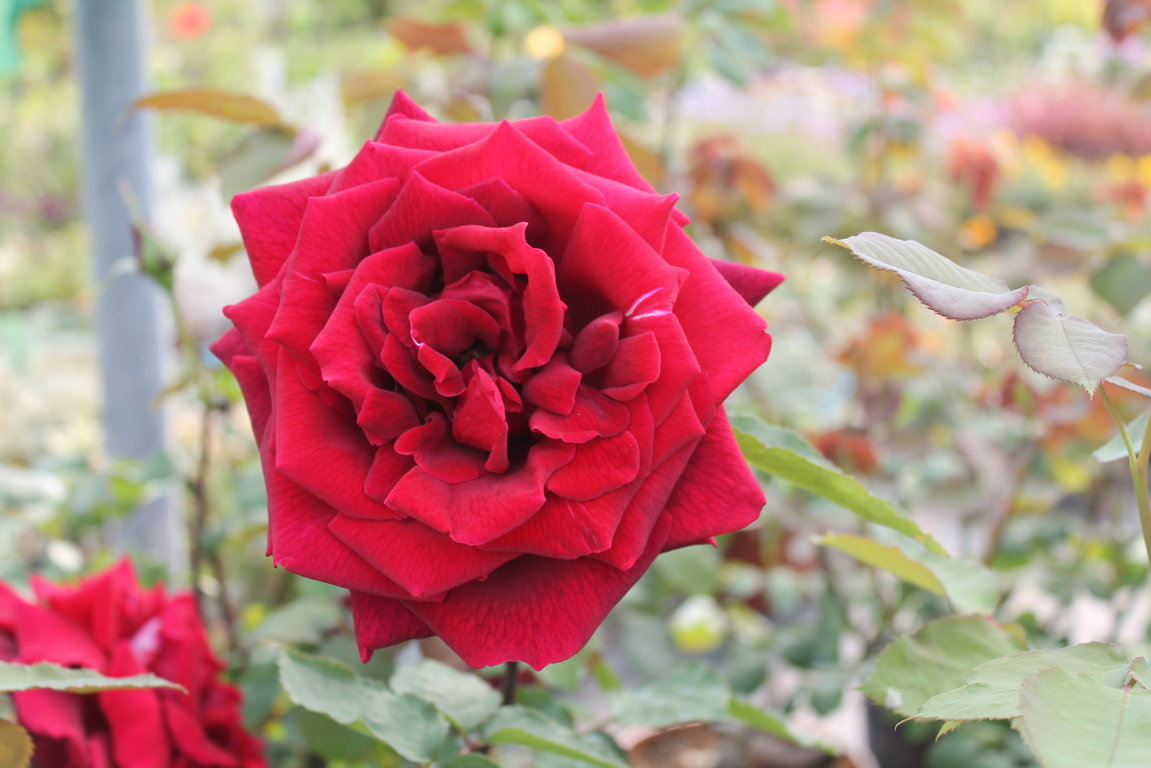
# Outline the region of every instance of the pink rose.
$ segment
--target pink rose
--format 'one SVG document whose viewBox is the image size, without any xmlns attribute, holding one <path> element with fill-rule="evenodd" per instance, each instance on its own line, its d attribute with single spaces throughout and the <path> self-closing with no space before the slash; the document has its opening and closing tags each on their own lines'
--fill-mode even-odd
<svg viewBox="0 0 1151 768">
<path fill-rule="evenodd" d="M 130 562 L 124 559 L 116 566 L 75 586 L 55 585 L 33 575 L 34 602 L 28 602 L 0 582 L 0 660 L 28 664 L 42 661 L 91 668 L 113 678 L 150 673 L 184 686 L 188 693 L 167 689 L 108 691 L 84 695 L 46 690 L 32 690 L 13 694 L 18 719 L 35 741 L 37 765 L 78 768 L 264 768 L 261 744 L 241 727 L 241 694 L 235 687 L 219 680 L 223 665 L 212 653 L 190 592 L 167 597 L 161 585 L 149 590 L 139 588 Z"/>
<path fill-rule="evenodd" d="M 260 291 L 225 312 L 236 325 L 213 348 L 241 382 L 262 456 L 269 497 L 269 553 L 292 572 L 348 588 L 362 653 L 411 638 L 438 635 L 473 667 L 520 659 L 537 668 L 573 655 L 659 553 L 744 527 L 757 517 L 764 500 L 734 441 L 721 402 L 769 353 L 765 322 L 750 308 L 782 279 L 773 273 L 704 257 L 683 231 L 674 196 L 656 195 L 627 158 L 601 101 L 577 118 L 559 123 L 547 116 L 497 124 L 440 124 L 400 93 L 378 133 L 345 168 L 318 177 L 240 195 L 232 202 Z"/>
</svg>

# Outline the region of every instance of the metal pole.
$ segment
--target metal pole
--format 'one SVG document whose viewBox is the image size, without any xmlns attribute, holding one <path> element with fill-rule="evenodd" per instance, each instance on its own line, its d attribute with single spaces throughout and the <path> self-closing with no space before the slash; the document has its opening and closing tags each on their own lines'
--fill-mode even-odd
<svg viewBox="0 0 1151 768">
<path fill-rule="evenodd" d="M 164 449 L 165 430 L 163 415 L 155 402 L 162 387 L 158 304 L 161 292 L 148 277 L 125 270 L 135 251 L 132 221 L 121 190 L 128 187 L 146 217 L 150 208 L 151 186 L 150 172 L 151 132 L 145 115 L 127 108 L 145 91 L 143 30 L 141 0 L 75 0 L 72 7 L 75 65 L 81 88 L 83 168 L 83 202 L 90 235 L 104 403 L 106 446 L 113 457 L 148 459 Z M 172 502 L 166 495 L 137 509 L 131 516 L 110 526 L 111 545 L 120 550 L 138 550 L 166 563 L 175 564 L 178 526 Z"/>
</svg>

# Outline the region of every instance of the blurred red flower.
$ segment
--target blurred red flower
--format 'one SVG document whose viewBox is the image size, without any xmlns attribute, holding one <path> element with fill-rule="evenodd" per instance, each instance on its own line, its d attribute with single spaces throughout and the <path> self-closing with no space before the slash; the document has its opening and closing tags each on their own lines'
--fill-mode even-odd
<svg viewBox="0 0 1151 768">
<path fill-rule="evenodd" d="M 196 2 L 185 2 L 177 5 L 173 8 L 168 17 L 168 26 L 170 35 L 177 39 L 193 39 L 202 36 L 211 26 L 212 20 L 210 12 L 206 6 Z"/>
</svg>

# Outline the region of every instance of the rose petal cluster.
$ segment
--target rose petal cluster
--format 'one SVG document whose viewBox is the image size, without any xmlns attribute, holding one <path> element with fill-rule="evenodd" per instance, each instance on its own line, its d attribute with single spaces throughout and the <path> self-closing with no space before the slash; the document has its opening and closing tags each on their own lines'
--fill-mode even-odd
<svg viewBox="0 0 1151 768">
<path fill-rule="evenodd" d="M 441 124 L 400 93 L 379 130 L 346 167 L 313 178 L 238 195 L 233 205 L 259 291 L 224 312 L 236 326 L 213 346 L 243 390 L 263 462 L 269 505 L 269 551 L 277 565 L 348 589 L 362 653 L 410 638 L 438 635 L 473 667 L 519 659 L 537 668 L 573 655 L 658 554 L 740 528 L 757 518 L 764 498 L 738 449 L 720 403 L 767 356 L 772 340 L 752 306 L 783 278 L 774 273 L 705 257 L 685 234 L 674 196 L 657 195 L 631 164 L 600 100 L 581 116 L 560 123 L 545 116 L 504 123 Z"/>
<path fill-rule="evenodd" d="M 33 737 L 37 765 L 76 768 L 265 768 L 262 745 L 241 726 L 241 691 L 220 679 L 223 666 L 210 648 L 191 593 L 166 595 L 162 585 L 140 588 L 131 563 L 126 560 L 76 585 L 56 585 L 34 575 L 30 581 L 35 597 L 31 602 L 0 582 L 0 661 L 28 664 L 44 662 L 89 668 L 114 678 L 150 673 L 181 685 L 187 692 L 170 689 L 115 690 L 84 694 L 37 689 L 12 694 L 18 721 Z"/>
</svg>

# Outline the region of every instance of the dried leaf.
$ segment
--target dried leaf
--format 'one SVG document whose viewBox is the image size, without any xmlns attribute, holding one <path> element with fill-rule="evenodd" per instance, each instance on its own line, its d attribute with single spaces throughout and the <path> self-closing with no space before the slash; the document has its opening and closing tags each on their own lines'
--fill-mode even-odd
<svg viewBox="0 0 1151 768">
<path fill-rule="evenodd" d="M 145 95 L 134 102 L 129 109 L 149 108 L 167 111 L 189 111 L 207 115 L 231 122 L 249 124 L 270 128 L 289 128 L 273 106 L 250 95 L 205 88 L 191 88 Z"/>
<path fill-rule="evenodd" d="M 670 70 L 677 62 L 681 52 L 685 28 L 684 20 L 678 16 L 667 14 L 618 19 L 566 29 L 562 32 L 567 43 L 590 50 L 644 78 L 652 78 Z"/>
</svg>

